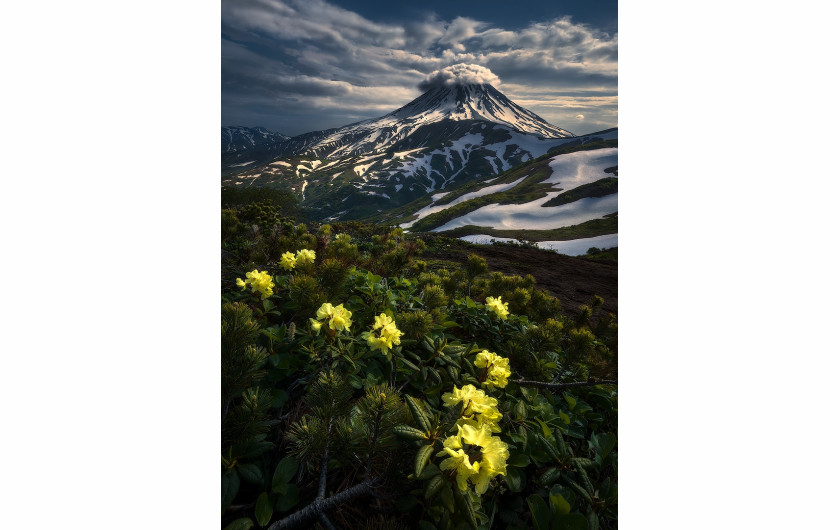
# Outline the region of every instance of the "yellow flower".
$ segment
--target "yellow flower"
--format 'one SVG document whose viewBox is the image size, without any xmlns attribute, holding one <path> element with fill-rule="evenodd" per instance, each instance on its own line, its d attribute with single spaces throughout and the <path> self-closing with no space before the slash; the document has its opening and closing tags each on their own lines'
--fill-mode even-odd
<svg viewBox="0 0 840 530">
<path fill-rule="evenodd" d="M 482 385 L 490 389 L 495 387 L 504 388 L 508 383 L 507 379 L 511 374 L 509 367 L 509 359 L 500 356 L 487 350 L 483 350 L 477 354 L 474 364 L 480 368 L 485 368 L 486 377 Z"/>
<path fill-rule="evenodd" d="M 388 326 L 394 323 L 393 319 L 389 316 L 382 312 L 379 316 L 374 316 L 374 323 L 373 328 L 374 330 Z"/>
<path fill-rule="evenodd" d="M 317 320 L 310 319 L 314 331 L 319 332 L 323 323 L 318 321 L 327 321 L 329 328 L 335 331 L 349 330 L 349 328 L 352 324 L 351 318 L 352 314 L 349 310 L 345 309 L 342 304 L 335 306 L 329 303 L 324 303 L 316 312 L 316 316 Z"/>
<path fill-rule="evenodd" d="M 296 258 L 295 257 L 296 263 L 302 264 L 313 263 L 316 257 L 315 251 L 306 249 L 302 249 L 297 251 Z"/>
<path fill-rule="evenodd" d="M 442 461 L 440 465 L 440 469 L 445 471 L 451 469 L 457 469 L 456 481 L 459 488 L 464 493 L 467 489 L 467 479 L 479 473 L 480 465 L 478 462 L 470 462 L 470 458 L 460 446 L 460 439 L 457 435 L 449 438 L 444 442 L 444 450 L 438 453 L 438 456 L 450 455 L 450 457 Z"/>
<path fill-rule="evenodd" d="M 389 356 L 388 350 L 401 343 L 400 338 L 403 333 L 398 329 L 392 318 L 384 313 L 379 315 L 374 317 L 374 324 L 372 328 L 372 332 L 364 332 L 361 337 L 366 339 L 368 344 L 371 349 L 379 349 L 384 355 Z M 376 330 L 380 330 L 377 336 Z"/>
<path fill-rule="evenodd" d="M 497 422 L 503 417 L 497 408 L 499 402 L 494 398 L 487 396 L 483 390 L 478 390 L 472 385 L 468 384 L 459 389 L 454 385 L 452 393 L 446 393 L 442 395 L 442 400 L 448 407 L 461 403 L 463 407 L 461 417 L 457 422 L 458 426 L 467 425 L 478 427 L 485 424 L 494 432 L 500 432 Z"/>
<path fill-rule="evenodd" d="M 329 322 L 329 327 L 334 330 L 339 331 L 348 329 L 352 324 L 351 318 L 352 314 L 349 310 L 345 309 L 341 303 L 340 305 L 334 307 L 332 316 Z"/>
<path fill-rule="evenodd" d="M 296 260 L 295 255 L 290 252 L 285 252 L 281 257 L 280 266 L 289 271 L 290 271 L 294 268 L 296 264 Z"/>
<path fill-rule="evenodd" d="M 501 297 L 496 298 L 490 297 L 486 297 L 486 304 L 488 308 L 497 314 L 497 316 L 503 320 L 506 320 L 509 313 L 508 308 L 508 302 L 501 302 Z"/>
<path fill-rule="evenodd" d="M 317 310 L 316 315 L 317 319 L 322 320 L 331 316 L 332 316 L 334 309 L 331 303 L 323 303 L 319 309 Z"/>
<path fill-rule="evenodd" d="M 444 450 L 438 453 L 438 457 L 447 455 L 451 456 L 441 462 L 440 468 L 444 470 L 453 469 L 457 470 L 456 480 L 461 491 L 467 491 L 467 479 L 475 485 L 477 493 L 481 494 L 485 493 L 492 477 L 506 474 L 506 462 L 509 455 L 507 444 L 497 437 L 493 437 L 489 425 L 482 425 L 478 427 L 470 425 L 458 425 L 458 434 L 447 438 L 444 442 Z"/>
<path fill-rule="evenodd" d="M 246 280 L 243 281 L 240 277 L 236 279 L 236 284 L 244 290 L 250 284 L 252 292 L 259 292 L 262 299 L 266 299 L 273 294 L 274 283 L 270 275 L 266 270 L 261 272 L 255 269 L 253 271 L 246 273 Z"/>
<path fill-rule="evenodd" d="M 316 333 L 317 334 L 319 333 L 322 326 L 322 323 L 317 320 L 310 318 L 311 327 Z"/>
</svg>

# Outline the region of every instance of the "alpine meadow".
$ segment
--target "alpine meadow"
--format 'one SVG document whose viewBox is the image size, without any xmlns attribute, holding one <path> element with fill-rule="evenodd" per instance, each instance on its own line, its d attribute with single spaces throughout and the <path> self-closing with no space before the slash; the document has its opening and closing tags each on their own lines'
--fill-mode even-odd
<svg viewBox="0 0 840 530">
<path fill-rule="evenodd" d="M 221 527 L 229 530 L 302 528 L 599 530 L 618 528 L 618 168 L 616 3 L 528 3 L 505 7 L 471 1 L 396 5 L 373 1 L 222 0 L 221 265 Z"/>
</svg>

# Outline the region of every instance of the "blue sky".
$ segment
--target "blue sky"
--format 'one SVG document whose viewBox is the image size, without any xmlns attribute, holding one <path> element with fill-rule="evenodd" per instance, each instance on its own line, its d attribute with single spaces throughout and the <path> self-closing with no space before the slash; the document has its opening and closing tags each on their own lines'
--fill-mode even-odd
<svg viewBox="0 0 840 530">
<path fill-rule="evenodd" d="M 554 124 L 580 135 L 617 125 L 617 1 L 502 2 L 462 0 L 416 4 L 395 2 L 351 0 L 328 2 L 324 0 L 222 0 L 222 125 L 262 126 L 291 135 L 333 127 L 386 114 L 422 94 L 417 85 L 437 71 L 456 64 L 475 64 L 488 69 L 500 79 L 497 87 L 510 98 Z"/>
</svg>

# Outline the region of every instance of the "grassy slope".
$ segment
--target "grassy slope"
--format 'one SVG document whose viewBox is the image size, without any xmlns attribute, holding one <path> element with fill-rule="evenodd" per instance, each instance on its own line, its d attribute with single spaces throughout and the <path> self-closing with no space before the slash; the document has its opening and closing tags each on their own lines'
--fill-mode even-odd
<svg viewBox="0 0 840 530">
<path fill-rule="evenodd" d="M 608 147 L 617 147 L 617 140 L 607 140 L 553 149 L 548 153 L 529 162 L 508 170 L 492 182 L 495 184 L 514 181 L 525 176 L 525 179 L 516 186 L 507 190 L 478 197 L 462 202 L 444 210 L 431 214 L 416 222 L 409 230 L 416 232 L 428 231 L 443 225 L 451 220 L 490 204 L 521 204 L 533 201 L 546 196 L 553 189 L 553 185 L 544 182 L 552 173 L 549 163 L 554 156 L 578 151 L 598 149 Z M 452 191 L 440 200 L 449 202 L 464 194 L 482 188 L 476 182 Z M 588 192 L 601 192 L 595 188 L 590 188 Z"/>
<path fill-rule="evenodd" d="M 618 229 L 618 217 L 617 212 L 600 219 L 591 220 L 577 225 L 546 230 L 510 229 L 496 229 L 471 225 L 459 227 L 451 230 L 440 232 L 441 235 L 457 238 L 469 235 L 482 234 L 497 237 L 520 239 L 532 241 L 562 241 L 586 238 L 617 233 Z"/>
</svg>

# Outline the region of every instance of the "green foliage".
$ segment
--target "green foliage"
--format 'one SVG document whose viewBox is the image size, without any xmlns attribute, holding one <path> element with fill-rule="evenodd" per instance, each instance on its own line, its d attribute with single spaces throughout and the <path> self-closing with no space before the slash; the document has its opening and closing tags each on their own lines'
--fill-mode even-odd
<svg viewBox="0 0 840 530">
<path fill-rule="evenodd" d="M 335 508 L 337 515 L 355 527 L 496 528 L 617 528 L 617 391 L 613 385 L 577 387 L 558 392 L 517 384 L 519 378 L 564 382 L 615 374 L 617 327 L 614 315 L 604 314 L 602 299 L 596 298 L 572 315 L 563 315 L 558 301 L 538 288 L 533 276 L 511 276 L 485 271 L 479 259 L 463 269 L 437 263 L 416 265 L 422 247 L 396 230 L 357 225 L 341 227 L 309 227 L 282 219 L 267 230 L 246 230 L 225 240 L 230 249 L 246 249 L 230 277 L 222 277 L 222 525 L 268 526 L 315 501 L 323 469 L 327 497 L 375 476 L 377 501 L 389 515 L 369 515 L 353 506 Z M 507 447 L 506 472 L 494 475 L 481 495 L 471 481 L 464 492 L 453 469 L 446 466 L 445 442 L 457 432 L 463 408 L 447 402 L 446 394 L 472 385 L 496 401 L 499 414 L 497 438 Z M 253 269 L 270 271 L 276 288 L 265 301 L 236 286 L 234 279 Z M 489 367 L 477 362 L 484 349 L 508 361 L 511 374 L 503 388 L 490 387 Z M 271 257 L 304 249 L 316 250 L 315 262 L 285 271 Z M 390 320 L 402 335 L 388 347 L 372 346 L 369 341 L 375 323 Z M 343 307 L 353 320 L 348 329 L 331 330 L 328 317 L 317 316 L 324 302 Z M 511 312 L 504 319 L 482 302 L 489 296 L 502 298 Z M 230 505 L 250 507 L 231 511 Z"/>
<path fill-rule="evenodd" d="M 223 240 L 231 238 L 242 230 L 242 225 L 236 215 L 235 210 L 229 209 L 221 209 L 221 231 Z"/>
<path fill-rule="evenodd" d="M 433 319 L 431 315 L 424 310 L 418 310 L 416 311 L 402 312 L 398 314 L 396 319 L 399 327 L 402 329 L 408 339 L 413 340 L 418 340 L 430 332 L 433 323 Z"/>
</svg>

